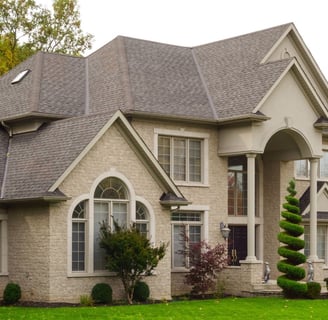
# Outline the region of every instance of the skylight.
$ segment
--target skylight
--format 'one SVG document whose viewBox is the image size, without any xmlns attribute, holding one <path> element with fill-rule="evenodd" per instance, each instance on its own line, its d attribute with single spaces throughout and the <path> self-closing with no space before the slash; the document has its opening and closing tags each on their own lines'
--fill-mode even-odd
<svg viewBox="0 0 328 320">
<path fill-rule="evenodd" d="M 22 71 L 11 81 L 11 84 L 15 84 L 20 82 L 30 71 L 31 70 L 27 69 Z"/>
</svg>

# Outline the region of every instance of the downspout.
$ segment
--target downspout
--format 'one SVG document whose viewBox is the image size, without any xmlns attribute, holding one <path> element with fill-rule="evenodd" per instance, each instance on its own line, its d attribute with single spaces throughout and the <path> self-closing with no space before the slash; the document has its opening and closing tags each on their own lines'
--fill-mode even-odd
<svg viewBox="0 0 328 320">
<path fill-rule="evenodd" d="M 7 132 L 9 136 L 9 138 L 7 148 L 5 164 L 3 179 L 1 187 L 0 197 L 1 199 L 4 198 L 5 190 L 5 184 L 7 175 L 9 158 L 10 152 L 11 142 L 13 134 L 12 129 L 11 127 L 4 123 L 6 122 L 2 121 L 1 120 L 1 125 L 4 127 Z"/>
</svg>

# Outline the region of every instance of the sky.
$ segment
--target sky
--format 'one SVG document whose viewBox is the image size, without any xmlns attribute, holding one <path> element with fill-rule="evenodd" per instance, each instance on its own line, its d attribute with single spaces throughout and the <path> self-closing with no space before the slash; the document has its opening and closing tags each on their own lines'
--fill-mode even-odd
<svg viewBox="0 0 328 320">
<path fill-rule="evenodd" d="M 324 75 L 328 80 L 328 6 L 326 0 L 273 0 L 269 1 L 265 0 L 78 0 L 80 11 L 83 31 L 93 34 L 94 38 L 93 47 L 91 51 L 84 53 L 88 55 L 119 35 L 181 46 L 191 47 L 225 39 L 291 22 L 293 22 Z M 52 0 L 35 0 L 39 3 L 51 8 Z"/>
</svg>

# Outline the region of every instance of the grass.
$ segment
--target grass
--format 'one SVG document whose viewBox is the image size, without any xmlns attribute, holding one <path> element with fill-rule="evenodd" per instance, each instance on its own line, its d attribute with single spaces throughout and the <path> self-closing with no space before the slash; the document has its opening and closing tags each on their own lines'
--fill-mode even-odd
<svg viewBox="0 0 328 320">
<path fill-rule="evenodd" d="M 26 307 L 0 307 L 0 319 L 3 320 L 37 320 L 41 319 L 48 320 L 57 319 L 55 320 L 67 319 L 71 320 L 78 319 L 106 319 L 117 320 L 121 319 L 140 320 L 175 320 L 230 319 L 250 319 L 254 320 L 261 319 L 314 319 L 319 320 L 328 318 L 328 300 L 287 300 L 283 298 L 264 298 L 229 298 L 213 300 L 184 301 L 155 304 L 123 306 L 73 307 L 44 308 Z"/>
</svg>

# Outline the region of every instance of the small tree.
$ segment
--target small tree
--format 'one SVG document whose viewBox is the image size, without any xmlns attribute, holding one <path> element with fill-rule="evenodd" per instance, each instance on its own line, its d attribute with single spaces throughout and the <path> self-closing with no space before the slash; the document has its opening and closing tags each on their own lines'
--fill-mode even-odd
<svg viewBox="0 0 328 320">
<path fill-rule="evenodd" d="M 277 265 L 278 270 L 284 274 L 277 279 L 277 283 L 283 290 L 284 296 L 291 298 L 304 297 L 307 291 L 307 285 L 299 282 L 301 280 L 305 277 L 305 270 L 298 266 L 306 261 L 305 255 L 298 251 L 304 248 L 305 244 L 304 240 L 299 238 L 304 232 L 304 228 L 300 225 L 302 218 L 300 214 L 299 201 L 295 196 L 296 195 L 295 186 L 295 181 L 291 180 L 287 189 L 289 193 L 285 198 L 287 202 L 283 204 L 284 211 L 281 212 L 281 215 L 284 219 L 280 221 L 280 226 L 283 231 L 278 234 L 278 240 L 285 245 L 279 247 L 278 252 L 284 259 L 279 261 Z"/>
<path fill-rule="evenodd" d="M 203 295 L 210 290 L 214 289 L 217 277 L 217 272 L 221 271 L 225 267 L 227 263 L 227 254 L 225 245 L 221 244 L 218 244 L 213 248 L 205 242 L 203 241 L 195 245 L 194 244 L 189 252 L 190 260 L 193 261 L 193 265 L 191 266 L 190 271 L 186 276 L 186 283 L 192 286 L 192 293 L 197 294 L 201 294 Z"/>
<path fill-rule="evenodd" d="M 127 228 L 120 227 L 116 222 L 114 231 L 105 223 L 103 223 L 100 230 L 100 247 L 105 249 L 107 264 L 106 266 L 109 271 L 116 272 L 118 276 L 121 280 L 123 285 L 128 303 L 132 305 L 134 289 L 137 283 L 146 275 L 150 275 L 159 262 L 164 256 L 166 251 L 167 245 L 162 243 L 159 247 L 153 247 L 149 240 L 137 230 L 133 227 Z"/>
</svg>

